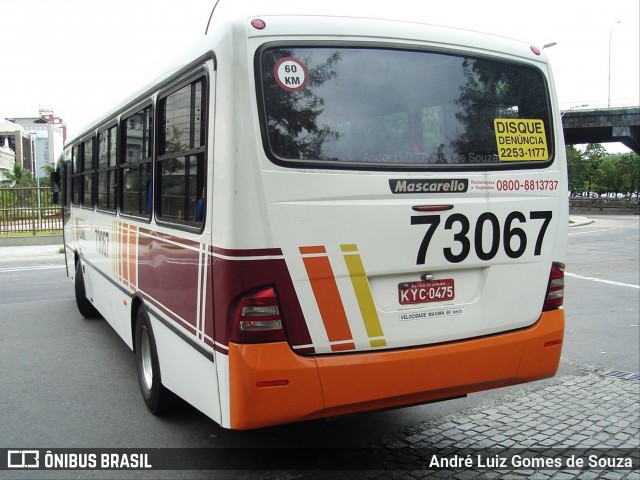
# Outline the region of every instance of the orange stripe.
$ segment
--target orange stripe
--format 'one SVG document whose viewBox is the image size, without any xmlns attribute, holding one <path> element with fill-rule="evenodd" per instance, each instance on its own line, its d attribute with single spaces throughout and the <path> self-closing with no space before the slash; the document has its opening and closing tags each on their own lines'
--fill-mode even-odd
<svg viewBox="0 0 640 480">
<path fill-rule="evenodd" d="M 124 223 L 120 223 L 120 277 L 122 278 L 122 282 L 127 286 L 127 270 L 126 265 L 127 251 L 127 230 Z"/>
<path fill-rule="evenodd" d="M 137 243 L 137 227 L 131 225 L 131 229 L 129 239 L 129 274 L 130 282 L 131 286 L 135 289 L 137 285 L 136 265 L 137 261 L 136 249 Z"/>
<path fill-rule="evenodd" d="M 354 350 L 356 345 L 352 342 L 348 343 L 344 343 L 336 344 L 331 345 L 331 350 L 335 352 L 337 351 L 341 351 Z"/>
<path fill-rule="evenodd" d="M 305 255 L 306 254 L 322 254 L 326 253 L 326 250 L 324 246 L 308 246 L 304 247 L 300 247 L 299 249 L 301 254 Z"/>
<path fill-rule="evenodd" d="M 328 257 L 324 256 L 320 257 L 311 257 L 303 258 L 303 260 L 320 312 L 330 343 L 339 341 L 352 340 L 352 335 L 348 324 L 346 315 L 331 266 Z M 342 344 L 338 345 L 332 345 L 332 349 L 338 350 L 353 349 L 353 344 Z"/>
<path fill-rule="evenodd" d="M 129 279 L 128 272 L 128 241 L 129 233 L 126 224 L 122 224 L 122 241 L 121 245 L 122 253 L 122 265 L 121 263 L 122 271 L 123 283 L 128 286 L 129 284 L 128 277 Z"/>
<path fill-rule="evenodd" d="M 119 280 L 120 274 L 120 250 L 119 246 L 120 238 L 120 227 L 119 222 L 116 222 L 115 227 L 115 244 L 114 251 L 115 249 L 114 267 L 115 275 L 117 280 Z"/>
</svg>

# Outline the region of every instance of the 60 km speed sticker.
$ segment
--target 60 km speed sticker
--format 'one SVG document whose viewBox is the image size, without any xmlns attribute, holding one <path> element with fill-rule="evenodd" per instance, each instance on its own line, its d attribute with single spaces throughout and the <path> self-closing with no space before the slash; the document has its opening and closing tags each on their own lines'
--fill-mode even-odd
<svg viewBox="0 0 640 480">
<path fill-rule="evenodd" d="M 306 68 L 301 61 L 292 57 L 286 57 L 279 60 L 274 67 L 274 76 L 277 83 L 281 88 L 289 92 L 297 92 L 302 90 L 306 87 L 308 80 L 308 73 Z"/>
</svg>

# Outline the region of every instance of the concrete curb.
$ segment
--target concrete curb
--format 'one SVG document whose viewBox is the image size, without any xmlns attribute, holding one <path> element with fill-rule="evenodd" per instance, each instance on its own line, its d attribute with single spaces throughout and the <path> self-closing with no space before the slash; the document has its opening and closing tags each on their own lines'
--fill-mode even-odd
<svg viewBox="0 0 640 480">
<path fill-rule="evenodd" d="M 591 224 L 595 222 L 596 221 L 587 217 L 581 216 L 570 215 L 569 218 L 570 223 L 569 226 L 570 228 L 574 227 L 583 226 Z"/>
</svg>

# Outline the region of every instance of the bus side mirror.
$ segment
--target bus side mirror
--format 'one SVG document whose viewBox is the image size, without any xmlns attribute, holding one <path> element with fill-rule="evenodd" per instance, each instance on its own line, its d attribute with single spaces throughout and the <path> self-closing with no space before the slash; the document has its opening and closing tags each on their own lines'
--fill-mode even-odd
<svg viewBox="0 0 640 480">
<path fill-rule="evenodd" d="M 50 175 L 50 183 L 52 195 L 52 204 L 59 204 L 59 195 L 61 184 L 61 178 L 59 169 L 54 171 Z"/>
</svg>

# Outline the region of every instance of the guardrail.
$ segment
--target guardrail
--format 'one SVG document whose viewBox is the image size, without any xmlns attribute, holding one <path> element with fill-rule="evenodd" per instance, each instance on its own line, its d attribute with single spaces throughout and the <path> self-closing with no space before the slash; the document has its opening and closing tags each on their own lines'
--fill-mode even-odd
<svg viewBox="0 0 640 480">
<path fill-rule="evenodd" d="M 62 208 L 51 201 L 51 190 L 47 187 L 34 187 L 30 188 L 0 188 L 0 237 L 14 236 L 35 235 L 39 233 L 60 233 L 63 227 Z"/>
<path fill-rule="evenodd" d="M 613 213 L 638 213 L 640 209 L 637 197 L 628 198 L 609 198 L 605 197 L 599 198 L 587 198 L 571 197 L 569 200 L 570 209 L 575 212 L 586 212 L 590 211 L 594 212 Z"/>
</svg>

